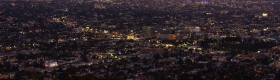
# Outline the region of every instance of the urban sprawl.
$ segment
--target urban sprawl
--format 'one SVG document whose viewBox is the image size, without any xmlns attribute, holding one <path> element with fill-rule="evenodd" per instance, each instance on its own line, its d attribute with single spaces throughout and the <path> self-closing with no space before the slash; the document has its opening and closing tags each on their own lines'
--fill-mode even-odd
<svg viewBox="0 0 280 80">
<path fill-rule="evenodd" d="M 280 1 L 276 0 L 1 0 L 0 3 L 0 66 L 0 79 L 9 80 L 104 80 L 279 80 L 280 76 L 279 72 L 280 66 L 280 48 L 279 44 L 280 38 Z"/>
</svg>

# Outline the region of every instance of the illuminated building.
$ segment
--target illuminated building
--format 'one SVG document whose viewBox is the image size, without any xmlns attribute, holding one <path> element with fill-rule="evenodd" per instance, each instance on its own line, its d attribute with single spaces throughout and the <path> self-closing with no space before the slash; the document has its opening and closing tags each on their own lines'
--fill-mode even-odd
<svg viewBox="0 0 280 80">
<path fill-rule="evenodd" d="M 119 35 L 119 32 L 115 31 L 112 31 L 111 34 L 115 35 Z"/>
<path fill-rule="evenodd" d="M 175 40 L 177 39 L 177 36 L 174 34 L 159 34 L 158 36 L 157 34 L 157 39 L 162 39 Z"/>
<path fill-rule="evenodd" d="M 199 27 L 185 27 L 186 30 L 192 32 L 200 32 L 201 30 L 201 28 Z"/>
<path fill-rule="evenodd" d="M 262 17 L 268 17 L 268 13 L 264 12 L 262 13 Z"/>
<path fill-rule="evenodd" d="M 169 40 L 176 40 L 176 37 L 178 37 L 174 34 L 169 34 L 168 37 Z"/>
<path fill-rule="evenodd" d="M 127 35 L 127 39 L 134 39 L 134 36 L 131 35 Z"/>
<path fill-rule="evenodd" d="M 128 40 L 132 40 L 130 39 L 135 40 L 139 40 L 139 38 L 133 35 L 127 35 L 126 38 Z"/>
<path fill-rule="evenodd" d="M 52 61 L 45 61 L 44 63 L 44 67 L 50 68 L 55 67 L 59 66 L 58 65 L 56 61 L 54 61 L 50 60 Z"/>
<path fill-rule="evenodd" d="M 15 3 L 11 3 L 12 6 L 16 6 L 16 4 Z"/>
</svg>

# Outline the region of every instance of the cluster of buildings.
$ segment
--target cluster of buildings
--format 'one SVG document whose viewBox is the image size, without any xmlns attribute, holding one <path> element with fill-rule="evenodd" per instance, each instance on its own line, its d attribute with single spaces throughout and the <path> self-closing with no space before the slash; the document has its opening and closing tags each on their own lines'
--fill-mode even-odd
<svg viewBox="0 0 280 80">
<path fill-rule="evenodd" d="M 74 0 L 65 2 L 48 0 L 26 0 L 24 1 L 1 1 L 0 7 L 3 8 L 0 12 L 0 34 L 2 35 L 0 41 L 0 67 L 0 79 L 44 79 L 48 80 L 59 79 L 83 79 L 87 78 L 96 79 L 110 79 L 115 80 L 119 79 L 134 80 L 140 80 L 169 79 L 174 80 L 181 79 L 185 80 L 218 79 L 254 79 L 276 79 L 280 79 L 278 71 L 280 67 L 279 57 L 280 51 L 279 44 L 280 16 L 279 5 L 274 2 L 263 0 L 264 1 L 212 0 L 184 0 L 180 1 L 170 0 L 155 0 L 151 1 L 133 0 Z"/>
</svg>

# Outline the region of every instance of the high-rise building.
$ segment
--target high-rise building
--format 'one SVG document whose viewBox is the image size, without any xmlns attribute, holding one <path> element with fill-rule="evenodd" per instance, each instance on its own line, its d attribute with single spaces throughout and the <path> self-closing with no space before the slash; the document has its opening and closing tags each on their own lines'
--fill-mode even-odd
<svg viewBox="0 0 280 80">
<path fill-rule="evenodd" d="M 151 38 L 152 36 L 152 28 L 148 26 L 143 26 L 142 29 L 142 35 L 146 38 Z"/>
</svg>

